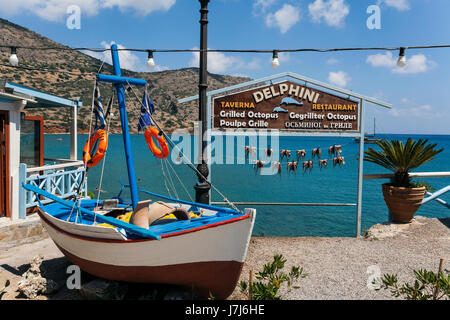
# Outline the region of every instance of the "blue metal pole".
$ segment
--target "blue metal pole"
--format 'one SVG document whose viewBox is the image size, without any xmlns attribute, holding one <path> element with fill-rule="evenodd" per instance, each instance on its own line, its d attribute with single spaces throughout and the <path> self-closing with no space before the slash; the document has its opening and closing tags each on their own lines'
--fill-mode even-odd
<svg viewBox="0 0 450 320">
<path fill-rule="evenodd" d="M 128 123 L 126 107 L 123 84 L 119 83 L 115 85 L 117 93 L 118 102 L 121 121 L 122 132 L 125 150 L 126 159 L 127 165 L 131 196 L 132 204 L 134 209 L 139 201 L 138 194 L 134 165 L 131 148 L 131 139 L 130 139 Z M 114 73 L 117 76 L 121 76 L 121 72 L 119 58 L 116 44 L 111 45 L 111 51 Z"/>
</svg>

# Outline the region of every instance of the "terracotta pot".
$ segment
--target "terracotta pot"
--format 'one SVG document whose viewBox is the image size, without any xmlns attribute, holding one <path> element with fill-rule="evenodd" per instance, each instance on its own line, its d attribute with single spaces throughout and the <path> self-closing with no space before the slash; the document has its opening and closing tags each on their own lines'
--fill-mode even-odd
<svg viewBox="0 0 450 320">
<path fill-rule="evenodd" d="M 426 191 L 425 187 L 413 188 L 395 187 L 390 184 L 383 184 L 382 187 L 383 195 L 392 217 L 392 222 L 409 223 L 412 219 L 414 215 L 419 208 L 425 195 Z"/>
</svg>

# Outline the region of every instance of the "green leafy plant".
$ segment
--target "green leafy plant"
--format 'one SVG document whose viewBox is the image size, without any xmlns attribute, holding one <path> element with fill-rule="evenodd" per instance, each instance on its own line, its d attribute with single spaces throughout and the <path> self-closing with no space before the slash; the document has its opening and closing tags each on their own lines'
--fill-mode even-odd
<svg viewBox="0 0 450 320">
<path fill-rule="evenodd" d="M 89 198 L 94 199 L 95 199 L 95 194 L 91 191 L 88 190 L 87 195 Z"/>
<path fill-rule="evenodd" d="M 417 168 L 433 160 L 437 154 L 441 153 L 444 149 L 435 149 L 437 144 L 428 143 L 428 139 L 421 139 L 417 141 L 408 138 L 405 144 L 401 141 L 395 140 L 390 141 L 386 139 L 377 142 L 377 146 L 381 148 L 381 150 L 377 151 L 370 147 L 365 153 L 364 160 L 370 162 L 377 164 L 395 173 L 391 184 L 396 187 L 405 187 L 409 188 L 411 184 L 409 175 L 409 171 Z"/>
<path fill-rule="evenodd" d="M 6 288 L 10 285 L 10 281 L 8 280 L 7 279 L 3 286 L 5 287 L 1 288 L 0 289 L 0 301 L 1 299 L 4 293 L 5 295 L 6 291 Z"/>
<path fill-rule="evenodd" d="M 410 182 L 410 186 L 414 188 L 425 187 L 426 190 L 430 192 L 432 192 L 436 190 L 428 183 L 424 181 L 420 181 L 418 180 L 416 181 L 412 181 Z"/>
<path fill-rule="evenodd" d="M 278 295 L 278 292 L 284 283 L 286 283 L 288 288 L 288 292 L 290 292 L 291 288 L 298 289 L 300 288 L 297 286 L 293 286 L 293 283 L 300 278 L 304 278 L 308 275 L 304 273 L 303 268 L 293 266 L 288 275 L 282 271 L 287 260 L 280 254 L 275 254 L 272 262 L 264 265 L 262 271 L 255 274 L 256 279 L 261 280 L 252 283 L 243 281 L 239 282 L 240 291 L 250 296 L 255 300 L 281 300 L 281 296 Z"/>
<path fill-rule="evenodd" d="M 405 283 L 402 285 L 399 284 L 397 275 L 393 275 L 385 274 L 380 280 L 374 280 L 373 284 L 379 284 L 380 286 L 377 291 L 382 289 L 389 290 L 392 296 L 397 297 L 401 297 L 407 300 L 431 300 L 450 299 L 450 275 L 445 275 L 442 271 L 437 274 L 431 271 L 423 270 L 414 270 L 414 272 L 416 279 L 413 284 Z"/>
</svg>

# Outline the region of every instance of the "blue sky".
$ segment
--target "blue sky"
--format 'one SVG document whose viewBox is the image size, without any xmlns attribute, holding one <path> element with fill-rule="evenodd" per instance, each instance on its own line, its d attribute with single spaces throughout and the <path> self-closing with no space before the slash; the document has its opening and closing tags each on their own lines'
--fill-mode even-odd
<svg viewBox="0 0 450 320">
<path fill-rule="evenodd" d="M 427 45 L 438 44 L 450 44 L 450 1 L 446 0 L 211 0 L 209 7 L 209 47 L 215 49 L 282 49 Z M 395 109 L 388 110 L 368 105 L 366 130 L 372 131 L 373 116 L 377 118 L 377 130 L 383 133 L 404 133 L 449 134 L 450 88 L 450 49 L 406 50 L 408 64 L 402 70 L 395 65 L 399 52 L 373 51 L 329 53 L 291 53 L 280 56 L 280 67 L 275 71 L 270 67 L 271 54 L 209 54 L 209 72 L 258 78 L 280 72 L 290 71 L 392 103 Z M 113 41 L 126 48 L 177 49 L 190 49 L 199 47 L 199 2 L 194 0 L 0 0 L 0 16 L 66 45 L 74 47 L 98 47 L 109 46 Z M 156 70 L 177 69 L 196 65 L 197 57 L 193 54 L 155 53 Z M 122 65 L 137 71 L 152 71 L 145 66 L 146 54 L 124 53 Z M 67 7 L 71 5 L 78 5 L 81 10 L 81 29 L 67 29 Z M 381 29 L 368 29 L 366 22 L 370 15 L 366 12 L 369 5 L 378 5 L 380 9 Z"/>
</svg>

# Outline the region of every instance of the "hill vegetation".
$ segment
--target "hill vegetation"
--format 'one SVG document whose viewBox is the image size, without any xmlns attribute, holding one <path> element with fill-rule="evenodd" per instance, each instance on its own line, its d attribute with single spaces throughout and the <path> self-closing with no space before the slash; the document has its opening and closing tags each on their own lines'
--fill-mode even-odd
<svg viewBox="0 0 450 320">
<path fill-rule="evenodd" d="M 78 115 L 79 132 L 88 132 L 91 113 L 92 93 L 95 79 L 95 75 L 102 66 L 102 73 L 112 74 L 112 66 L 106 63 L 102 65 L 102 61 L 82 52 L 71 49 L 23 27 L 0 18 L 0 44 L 5 45 L 14 45 L 28 47 L 58 47 L 66 50 L 41 50 L 19 49 L 18 54 L 20 68 L 14 68 L 9 66 L 10 49 L 6 48 L 0 49 L 0 71 L 2 79 L 55 95 L 69 99 L 79 97 L 83 104 Z M 149 94 L 156 108 L 155 118 L 163 127 L 169 131 L 179 128 L 193 129 L 193 121 L 198 120 L 198 110 L 197 101 L 180 105 L 176 104 L 179 99 L 198 94 L 198 68 L 185 68 L 178 70 L 172 70 L 157 72 L 135 72 L 128 70 L 122 70 L 123 76 L 145 79 L 149 84 Z M 53 109 L 27 109 L 27 115 L 43 115 L 45 120 L 45 129 L 47 133 L 69 133 L 68 123 L 70 116 L 69 110 Z M 213 74 L 209 74 L 208 81 L 208 90 L 213 90 L 244 82 L 250 78 Z M 127 101 L 128 113 L 131 133 L 137 132 L 137 125 L 140 114 L 139 103 L 131 92 Z M 111 85 L 101 84 L 101 91 L 104 104 L 108 100 L 112 92 Z M 111 132 L 120 132 L 120 119 L 116 115 L 111 121 Z M 115 104 L 115 114 L 117 115 L 117 104 Z M 65 72 L 55 72 L 51 70 L 59 70 Z"/>
</svg>

